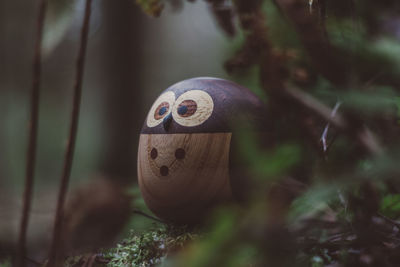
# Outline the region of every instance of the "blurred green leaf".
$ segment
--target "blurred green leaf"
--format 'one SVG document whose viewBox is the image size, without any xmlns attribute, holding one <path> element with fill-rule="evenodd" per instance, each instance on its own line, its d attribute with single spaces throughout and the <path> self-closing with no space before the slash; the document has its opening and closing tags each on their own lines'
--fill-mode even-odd
<svg viewBox="0 0 400 267">
<path fill-rule="evenodd" d="M 395 97 L 395 103 L 397 110 L 397 123 L 400 124 L 400 97 Z"/>
<path fill-rule="evenodd" d="M 274 151 L 269 151 L 261 148 L 258 143 L 255 133 L 252 131 L 245 131 L 242 129 L 238 129 L 239 141 L 239 149 L 247 163 L 257 176 L 262 177 L 265 179 L 276 179 L 300 160 L 300 150 L 298 146 L 289 144 L 280 145 Z"/>
<path fill-rule="evenodd" d="M 166 266 L 176 267 L 178 266 L 187 267 L 185 266 L 197 267 L 220 266 L 227 266 L 224 255 L 229 257 L 230 253 L 226 251 L 231 249 L 232 240 L 235 236 L 237 225 L 236 226 L 237 217 L 231 210 L 223 210 L 217 218 L 215 224 L 207 235 L 208 238 L 197 241 L 176 257 L 167 262 Z"/>
<path fill-rule="evenodd" d="M 285 18 L 277 7 L 276 3 L 272 0 L 263 1 L 262 11 L 266 15 L 269 32 L 270 41 L 279 49 L 291 48 L 295 48 L 299 51 L 303 49 L 301 47 L 301 43 L 299 40 L 298 35 L 289 21 Z"/>
<path fill-rule="evenodd" d="M 343 103 L 344 108 L 347 108 L 364 112 L 366 114 L 374 114 L 379 113 L 386 110 L 395 111 L 396 104 L 398 106 L 397 93 L 390 87 L 374 87 L 363 91 L 359 90 L 352 90 L 344 92 L 333 91 L 329 90 L 318 90 L 320 95 L 329 97 L 335 99 L 340 99 Z"/>
<path fill-rule="evenodd" d="M 381 213 L 391 218 L 398 218 L 400 215 L 400 194 L 390 194 L 385 196 L 384 196 L 381 201 L 380 208 Z"/>
<path fill-rule="evenodd" d="M 247 70 L 245 75 L 242 74 L 234 76 L 237 83 L 242 85 L 247 88 L 248 88 L 265 103 L 268 99 L 266 93 L 262 88 L 259 80 L 257 79 L 260 71 L 258 66 L 253 66 Z"/>
<path fill-rule="evenodd" d="M 324 262 L 322 258 L 319 256 L 315 256 L 311 258 L 311 266 L 314 267 L 322 267 L 324 266 Z"/>
<path fill-rule="evenodd" d="M 160 16 L 164 6 L 163 0 L 136 0 L 136 2 L 142 9 L 145 13 L 151 16 L 156 17 Z"/>
<path fill-rule="evenodd" d="M 306 218 L 313 216 L 319 212 L 322 211 L 328 207 L 327 204 L 332 201 L 339 199 L 339 186 L 335 184 L 319 184 L 321 185 L 316 185 L 311 188 L 305 193 L 301 196 L 296 199 L 292 204 L 288 216 L 288 222 L 292 224 L 300 221 Z"/>
<path fill-rule="evenodd" d="M 243 242 L 235 249 L 233 251 L 230 255 L 231 255 L 231 257 L 226 259 L 226 266 L 233 267 L 246 267 L 251 266 L 256 263 L 260 253 L 258 248 L 253 244 L 247 244 Z"/>
<path fill-rule="evenodd" d="M 12 265 L 10 260 L 1 260 L 0 263 L 0 267 L 11 267 Z"/>
<path fill-rule="evenodd" d="M 371 39 L 367 34 L 366 30 L 362 25 L 351 20 L 338 20 L 333 17 L 327 20 L 327 29 L 330 39 L 334 45 L 344 51 L 347 56 L 347 63 L 351 65 L 353 70 L 357 70 L 354 75 L 360 74 L 363 79 L 368 77 L 372 80 L 383 77 L 390 79 L 396 80 L 400 72 L 400 42 L 396 39 L 392 37 L 382 36 L 378 38 Z"/>
</svg>

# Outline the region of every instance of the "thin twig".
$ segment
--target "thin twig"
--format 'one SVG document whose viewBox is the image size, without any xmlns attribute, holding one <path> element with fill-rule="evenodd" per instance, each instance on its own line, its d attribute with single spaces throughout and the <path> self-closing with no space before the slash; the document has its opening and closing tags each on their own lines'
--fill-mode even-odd
<svg viewBox="0 0 400 267">
<path fill-rule="evenodd" d="M 379 213 L 376 214 L 388 222 L 394 225 L 398 228 L 400 229 L 400 222 L 398 222 L 386 216 L 381 213 L 377 212 Z"/>
<path fill-rule="evenodd" d="M 294 87 L 290 87 L 284 88 L 283 92 L 293 100 L 302 106 L 310 110 L 315 112 L 315 114 L 324 119 L 352 138 L 356 140 L 372 155 L 380 155 L 384 152 L 379 142 L 368 128 L 364 127 L 357 128 L 352 126 L 348 119 L 342 115 L 338 113 L 333 117 L 331 116 L 332 110 L 313 96 L 305 92 Z"/>
<path fill-rule="evenodd" d="M 16 266 L 26 266 L 25 257 L 26 259 L 26 238 L 29 221 L 29 215 L 31 207 L 36 157 L 37 138 L 38 128 L 39 102 L 41 74 L 41 48 L 45 16 L 47 5 L 46 0 L 41 0 L 39 4 L 36 33 L 35 48 L 33 60 L 33 72 L 31 94 L 29 129 L 29 136 L 27 154 L 25 185 L 24 189 L 22 215 L 18 243 L 18 249 L 17 253 Z"/>
<path fill-rule="evenodd" d="M 167 223 L 153 216 L 149 215 L 142 211 L 137 209 L 136 208 L 133 212 L 133 213 L 141 215 L 152 220 L 159 222 L 163 224 L 165 224 Z"/>
<path fill-rule="evenodd" d="M 68 187 L 69 179 L 71 171 L 77 132 L 79 117 L 80 106 L 82 91 L 82 86 L 86 52 L 89 29 L 89 25 L 91 12 L 91 6 L 92 0 L 86 0 L 85 12 L 81 34 L 80 46 L 76 66 L 76 79 L 74 87 L 73 105 L 70 128 L 65 157 L 63 170 L 58 198 L 52 241 L 49 257 L 49 261 L 48 266 L 55 266 L 57 263 L 59 255 L 61 231 L 62 231 L 62 222 L 64 210 L 64 204 Z"/>
<path fill-rule="evenodd" d="M 327 143 L 327 138 L 330 125 L 330 122 L 328 122 L 322 134 L 321 139 L 321 140 L 323 151 L 326 155 L 326 153 L 329 147 Z M 342 103 L 341 101 L 338 101 L 335 105 L 331 113 L 331 118 L 336 116 L 336 114 L 339 108 Z"/>
<path fill-rule="evenodd" d="M 345 119 L 341 114 L 336 114 L 336 116 L 331 116 L 333 110 L 327 106 L 311 95 L 305 92 L 294 87 L 287 87 L 284 91 L 291 99 L 296 101 L 299 104 L 308 109 L 313 111 L 321 117 L 334 125 L 339 128 L 343 129 L 347 127 L 347 123 Z"/>
</svg>

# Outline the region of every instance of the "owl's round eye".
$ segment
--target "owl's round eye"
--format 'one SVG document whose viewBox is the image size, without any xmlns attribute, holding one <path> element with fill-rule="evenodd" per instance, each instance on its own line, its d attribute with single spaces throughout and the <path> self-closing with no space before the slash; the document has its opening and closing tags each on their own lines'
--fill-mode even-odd
<svg viewBox="0 0 400 267">
<path fill-rule="evenodd" d="M 193 115 L 196 112 L 197 108 L 197 104 L 195 101 L 191 100 L 185 100 L 181 103 L 180 103 L 177 109 L 177 113 L 182 117 L 189 117 Z"/>
<path fill-rule="evenodd" d="M 154 103 L 148 115 L 147 120 L 147 126 L 150 127 L 154 127 L 160 124 L 162 121 L 164 117 L 171 113 L 171 108 L 175 100 L 175 94 L 170 91 L 165 93 L 158 97 L 158 98 Z"/>
<path fill-rule="evenodd" d="M 172 114 L 175 121 L 179 124 L 183 126 L 191 127 L 199 125 L 203 123 L 211 116 L 214 106 L 213 101 L 211 97 L 207 92 L 200 90 L 192 90 L 185 93 L 178 97 L 172 110 Z"/>
<path fill-rule="evenodd" d="M 168 113 L 169 109 L 169 103 L 165 102 L 162 102 L 157 108 L 154 114 L 154 118 L 157 120 L 159 120 L 163 118 Z"/>
</svg>

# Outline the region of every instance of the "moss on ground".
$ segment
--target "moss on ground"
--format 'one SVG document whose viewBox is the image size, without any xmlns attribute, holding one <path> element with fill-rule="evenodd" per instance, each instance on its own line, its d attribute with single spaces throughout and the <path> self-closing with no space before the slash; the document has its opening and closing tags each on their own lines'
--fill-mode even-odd
<svg viewBox="0 0 400 267">
<path fill-rule="evenodd" d="M 109 249 L 106 249 L 95 255 L 86 255 L 74 257 L 71 257 L 66 261 L 65 266 L 81 266 L 86 262 L 93 261 L 93 266 L 119 267 L 123 266 L 142 267 L 153 266 L 162 263 L 167 257 L 183 248 L 185 244 L 198 238 L 199 235 L 194 231 L 184 227 L 173 227 L 163 226 L 156 229 L 152 229 L 143 233 L 139 233 L 131 230 L 126 238 L 124 239 L 114 247 Z"/>
</svg>

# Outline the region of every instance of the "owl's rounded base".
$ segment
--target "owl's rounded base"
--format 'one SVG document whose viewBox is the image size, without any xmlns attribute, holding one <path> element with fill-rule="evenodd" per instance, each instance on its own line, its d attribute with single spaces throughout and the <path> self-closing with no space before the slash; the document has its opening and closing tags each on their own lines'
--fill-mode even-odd
<svg viewBox="0 0 400 267">
<path fill-rule="evenodd" d="M 231 191 L 229 177 L 229 150 L 231 137 L 231 133 L 191 133 L 187 134 L 144 134 L 140 135 L 138 158 L 138 177 L 140 190 L 146 204 L 153 213 L 165 221 L 181 224 L 193 224 L 203 221 L 211 209 L 222 203 L 231 200 Z"/>
</svg>

